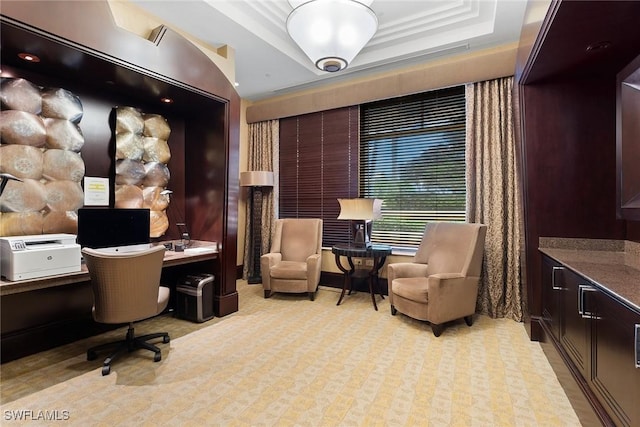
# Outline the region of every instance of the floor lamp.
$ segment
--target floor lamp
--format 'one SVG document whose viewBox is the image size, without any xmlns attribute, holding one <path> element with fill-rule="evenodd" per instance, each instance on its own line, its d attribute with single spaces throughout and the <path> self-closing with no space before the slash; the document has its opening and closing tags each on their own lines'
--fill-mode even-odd
<svg viewBox="0 0 640 427">
<path fill-rule="evenodd" d="M 249 171 L 247 172 L 242 172 L 240 178 L 240 185 L 244 187 L 250 187 L 251 198 L 250 199 L 251 223 L 249 243 L 250 245 L 248 265 L 249 269 L 247 280 L 249 284 L 257 284 L 262 282 L 260 267 L 260 263 L 262 240 L 262 210 L 263 188 L 273 186 L 273 172 L 267 171 Z"/>
</svg>

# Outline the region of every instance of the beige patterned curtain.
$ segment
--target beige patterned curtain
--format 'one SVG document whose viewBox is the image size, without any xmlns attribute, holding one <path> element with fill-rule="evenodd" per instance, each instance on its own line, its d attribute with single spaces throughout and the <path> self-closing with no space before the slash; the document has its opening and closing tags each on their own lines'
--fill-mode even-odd
<svg viewBox="0 0 640 427">
<path fill-rule="evenodd" d="M 486 248 L 478 300 L 478 312 L 494 317 L 504 317 L 523 321 L 523 305 L 520 272 L 520 213 L 518 204 L 519 194 L 516 165 L 516 144 L 514 134 L 514 119 L 512 99 L 513 77 L 493 80 L 466 85 L 467 118 L 466 149 L 467 209 L 467 221 L 487 224 Z"/>
<path fill-rule="evenodd" d="M 263 190 L 262 213 L 261 254 L 269 251 L 271 232 L 274 220 L 277 216 L 278 185 L 279 179 L 278 169 L 279 135 L 279 120 L 271 120 L 249 124 L 248 170 L 253 171 L 274 171 L 274 188 Z M 246 204 L 246 213 L 243 276 L 246 280 L 252 262 L 259 262 L 259 260 L 253 260 L 250 241 L 251 220 L 250 203 Z"/>
</svg>

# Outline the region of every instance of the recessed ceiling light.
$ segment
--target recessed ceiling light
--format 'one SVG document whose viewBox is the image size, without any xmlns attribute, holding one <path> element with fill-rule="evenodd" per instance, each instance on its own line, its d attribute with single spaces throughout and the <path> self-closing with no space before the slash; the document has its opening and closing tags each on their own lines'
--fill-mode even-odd
<svg viewBox="0 0 640 427">
<path fill-rule="evenodd" d="M 160 99 L 160 101 L 166 104 L 172 104 L 174 102 L 173 99 L 166 97 L 164 97 Z"/>
<path fill-rule="evenodd" d="M 33 62 L 35 63 L 40 62 L 40 58 L 37 56 L 33 54 L 23 52 L 18 54 L 19 58 L 29 62 Z"/>
<path fill-rule="evenodd" d="M 611 46 L 611 42 L 607 41 L 600 41 L 591 44 L 587 46 L 586 51 L 589 52 L 594 52 L 604 50 L 610 47 Z"/>
</svg>

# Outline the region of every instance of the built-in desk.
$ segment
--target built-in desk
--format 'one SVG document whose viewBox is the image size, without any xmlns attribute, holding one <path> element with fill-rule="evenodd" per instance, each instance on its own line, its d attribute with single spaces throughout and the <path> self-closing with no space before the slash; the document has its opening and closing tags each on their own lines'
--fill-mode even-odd
<svg viewBox="0 0 640 427">
<path fill-rule="evenodd" d="M 89 280 L 89 274 L 83 261 L 81 267 L 81 271 L 77 272 L 31 279 L 16 281 L 8 281 L 0 278 L 0 297 L 8 295 L 59 286 L 63 286 L 80 282 L 85 282 Z M 189 247 L 184 252 L 166 251 L 165 253 L 163 266 L 166 267 L 193 263 L 205 260 L 209 260 L 217 258 L 217 246 L 215 242 L 197 241 L 192 241 Z"/>
<path fill-rule="evenodd" d="M 3 362 L 92 335 L 103 330 L 104 326 L 93 322 L 91 315 L 93 300 L 88 270 L 83 263 L 79 272 L 18 281 L 0 280 L 0 322 L 1 358 Z M 214 263 L 218 257 L 217 243 L 202 241 L 192 241 L 189 247 L 184 252 L 166 251 L 163 265 L 162 284 L 174 289 L 179 277 L 189 273 L 214 273 L 215 269 Z"/>
</svg>

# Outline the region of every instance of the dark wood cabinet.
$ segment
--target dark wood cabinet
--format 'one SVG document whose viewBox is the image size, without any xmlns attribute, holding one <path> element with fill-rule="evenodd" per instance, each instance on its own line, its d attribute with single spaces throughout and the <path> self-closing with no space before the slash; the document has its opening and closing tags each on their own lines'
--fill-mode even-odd
<svg viewBox="0 0 640 427">
<path fill-rule="evenodd" d="M 640 426 L 640 368 L 638 364 L 638 337 L 640 326 L 640 311 L 611 293 L 605 288 L 547 256 L 542 255 L 543 311 L 543 326 L 580 384 L 605 424 L 624 426 Z"/>
<path fill-rule="evenodd" d="M 640 368 L 636 367 L 637 359 L 636 325 L 640 325 L 640 313 L 628 307 L 614 297 L 598 289 L 594 294 L 592 300 L 595 310 L 590 320 L 592 333 L 591 360 L 591 369 L 589 383 L 594 392 L 618 425 L 633 426 L 640 426 Z"/>
<path fill-rule="evenodd" d="M 637 166 L 637 162 L 640 157 L 640 123 L 638 119 L 640 112 L 640 56 L 637 56 L 634 60 L 618 73 L 617 80 L 617 89 L 616 152 L 617 156 L 616 165 L 618 212 L 619 217 L 631 220 L 640 220 L 640 170 Z"/>
</svg>

